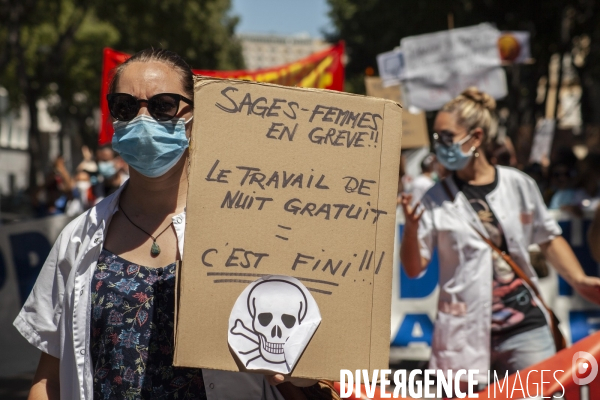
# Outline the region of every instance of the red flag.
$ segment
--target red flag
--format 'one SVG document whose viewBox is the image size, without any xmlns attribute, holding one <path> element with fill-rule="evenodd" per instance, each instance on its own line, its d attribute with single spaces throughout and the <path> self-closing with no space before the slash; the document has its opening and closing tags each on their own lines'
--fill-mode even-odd
<svg viewBox="0 0 600 400">
<path fill-rule="evenodd" d="M 272 83 L 289 86 L 309 87 L 343 91 L 344 79 L 344 67 L 342 61 L 344 50 L 344 42 L 339 42 L 338 44 L 300 60 L 280 66 L 252 71 L 245 70 L 229 71 L 193 70 L 194 74 L 225 78 L 250 80 L 255 81 Z M 113 69 L 128 59 L 130 55 L 105 47 L 103 55 L 103 65 L 100 102 L 101 106 L 101 121 L 99 133 L 99 145 L 111 143 L 113 130 L 106 97 Z"/>
</svg>

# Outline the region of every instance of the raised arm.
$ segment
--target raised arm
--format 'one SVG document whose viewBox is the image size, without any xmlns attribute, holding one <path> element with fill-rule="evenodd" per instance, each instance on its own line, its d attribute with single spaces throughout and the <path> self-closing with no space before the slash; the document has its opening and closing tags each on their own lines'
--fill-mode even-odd
<svg viewBox="0 0 600 400">
<path fill-rule="evenodd" d="M 418 237 L 418 231 L 419 223 L 424 211 L 418 212 L 419 202 L 413 207 L 410 206 L 412 199 L 411 195 L 402 194 L 400 203 L 402 205 L 405 217 L 405 222 L 401 244 L 400 254 L 401 260 L 407 275 L 412 278 L 416 277 L 425 270 L 429 262 L 429 260 L 421 256 Z"/>
</svg>

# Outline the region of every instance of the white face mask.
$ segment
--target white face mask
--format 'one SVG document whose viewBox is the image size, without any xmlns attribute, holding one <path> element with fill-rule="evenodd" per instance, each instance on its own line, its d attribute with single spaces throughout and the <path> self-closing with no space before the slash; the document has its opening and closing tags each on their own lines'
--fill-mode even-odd
<svg viewBox="0 0 600 400">
<path fill-rule="evenodd" d="M 87 194 L 87 192 L 91 186 L 91 182 L 89 181 L 77 181 L 76 183 L 76 187 L 82 197 Z"/>
</svg>

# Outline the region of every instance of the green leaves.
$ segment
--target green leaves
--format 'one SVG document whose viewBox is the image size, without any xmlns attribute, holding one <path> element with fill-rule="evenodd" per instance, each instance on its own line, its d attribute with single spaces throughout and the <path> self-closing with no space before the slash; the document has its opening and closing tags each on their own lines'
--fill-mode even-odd
<svg viewBox="0 0 600 400">
<path fill-rule="evenodd" d="M 50 111 L 59 118 L 63 127 L 71 127 L 69 132 L 60 132 L 72 136 L 82 135 L 83 143 L 94 147 L 97 142 L 96 128 L 93 124 L 93 111 L 99 107 L 103 47 L 111 47 L 121 51 L 133 53 L 151 46 L 168 48 L 182 55 L 194 69 L 237 69 L 243 67 L 241 47 L 233 35 L 237 19 L 228 15 L 231 0 L 0 0 L 0 85 L 8 89 L 12 107 L 18 108 L 23 103 L 28 104 L 32 115 L 37 115 L 36 102 L 41 98 L 58 95 L 60 101 Z M 31 127 L 30 140 L 33 148 L 39 148 L 37 125 Z M 36 175 L 35 169 L 40 169 L 38 150 L 32 150 L 33 163 L 31 177 Z"/>
<path fill-rule="evenodd" d="M 98 15 L 118 28 L 121 35 L 120 40 L 115 45 L 116 49 L 132 53 L 151 46 L 167 48 L 176 52 L 183 56 L 193 68 L 204 69 L 235 69 L 243 67 L 240 44 L 233 38 L 233 32 L 237 19 L 227 14 L 230 7 L 230 0 L 132 0 L 125 2 L 118 0 L 105 0 L 97 5 Z"/>
</svg>

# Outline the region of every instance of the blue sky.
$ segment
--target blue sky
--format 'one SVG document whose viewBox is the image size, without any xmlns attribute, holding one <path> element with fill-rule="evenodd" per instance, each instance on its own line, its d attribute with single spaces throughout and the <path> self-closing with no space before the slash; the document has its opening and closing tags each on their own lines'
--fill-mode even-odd
<svg viewBox="0 0 600 400">
<path fill-rule="evenodd" d="M 239 16 L 240 20 L 235 33 L 272 33 L 286 35 L 302 33 L 307 33 L 314 37 L 322 37 L 321 30 L 331 31 L 330 21 L 327 15 L 328 7 L 326 0 L 232 0 L 232 14 Z"/>
</svg>

